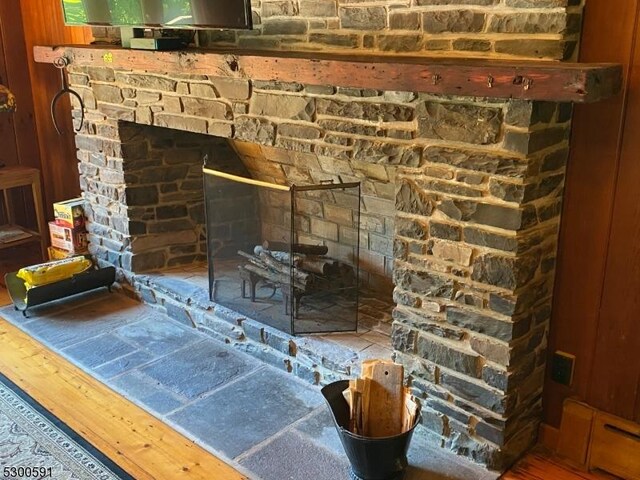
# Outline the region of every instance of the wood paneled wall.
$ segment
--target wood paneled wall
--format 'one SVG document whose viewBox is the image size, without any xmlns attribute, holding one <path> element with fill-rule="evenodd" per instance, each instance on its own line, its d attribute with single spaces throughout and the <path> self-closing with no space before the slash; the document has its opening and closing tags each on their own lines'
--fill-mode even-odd
<svg viewBox="0 0 640 480">
<path fill-rule="evenodd" d="M 19 1 L 5 0 L 0 3 L 0 83 L 7 85 L 16 96 L 18 108 L 14 114 L 0 116 L 0 134 L 2 139 L 0 156 L 3 162 L 9 165 L 18 164 L 40 168 L 39 150 L 36 140 L 37 136 L 36 132 L 30 75 L 26 61 L 26 48 L 23 40 L 24 34 L 20 5 Z"/>
<path fill-rule="evenodd" d="M 569 388 L 547 379 L 544 400 L 546 422 L 558 427 L 560 421 L 563 400 L 570 396 L 576 396 L 603 410 L 623 417 L 640 421 L 640 221 L 640 166 L 635 152 L 640 151 L 640 73 L 638 36 L 637 32 L 640 2 L 636 0 L 587 0 L 581 57 L 582 61 L 610 61 L 625 64 L 625 92 L 616 98 L 600 104 L 576 107 L 562 225 L 549 353 L 559 349 L 577 356 L 573 386 Z"/>
<path fill-rule="evenodd" d="M 24 53 L 20 55 L 15 55 L 16 61 L 30 79 L 33 94 L 34 118 L 38 134 L 30 138 L 31 145 L 40 151 L 40 167 L 42 172 L 46 210 L 50 214 L 50 206 L 53 202 L 79 195 L 79 185 L 75 147 L 70 116 L 62 111 L 71 109 L 66 98 L 60 107 L 59 118 L 66 134 L 59 137 L 53 126 L 50 116 L 50 101 L 60 89 L 60 73 L 50 65 L 36 64 L 33 60 L 33 45 L 82 44 L 91 42 L 90 29 L 74 27 L 65 27 L 62 18 L 62 8 L 60 0 L 2 0 L 2 4 L 21 14 L 24 31 L 22 37 Z"/>
</svg>

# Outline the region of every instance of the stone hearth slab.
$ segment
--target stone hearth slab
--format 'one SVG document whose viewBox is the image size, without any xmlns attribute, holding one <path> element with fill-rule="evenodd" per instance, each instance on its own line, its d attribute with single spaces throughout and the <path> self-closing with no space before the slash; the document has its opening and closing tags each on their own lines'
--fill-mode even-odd
<svg viewBox="0 0 640 480">
<path fill-rule="evenodd" d="M 347 480 L 347 462 L 330 417 L 317 388 L 217 341 L 209 336 L 185 326 L 151 308 L 120 295 L 97 292 L 34 310 L 27 320 L 10 306 L 0 310 L 0 315 L 146 410 L 175 427 L 192 440 L 246 473 L 249 479 L 328 480 Z M 426 430 L 419 425 L 410 450 L 411 473 L 406 480 L 494 480 L 498 475 L 451 453 L 428 445 L 425 439 Z M 182 388 L 189 382 L 195 382 L 196 388 Z M 106 344 L 113 340 L 113 348 Z"/>
<path fill-rule="evenodd" d="M 104 364 L 106 360 L 111 361 L 126 356 L 135 352 L 136 347 L 124 341 L 112 334 L 107 333 L 76 344 L 68 348 L 64 349 L 65 354 L 69 357 L 75 360 L 78 364 L 91 368 Z"/>
<path fill-rule="evenodd" d="M 190 400 L 195 399 L 234 379 L 239 376 L 248 373 L 255 368 L 255 363 L 235 352 L 211 342 L 201 342 L 194 345 L 188 346 L 142 368 L 139 373 L 164 386 L 174 393 Z"/>
<path fill-rule="evenodd" d="M 160 355 L 165 355 L 191 344 L 198 342 L 203 338 L 192 329 L 176 324 L 168 324 L 165 322 L 158 322 L 157 318 L 160 314 L 150 315 L 139 322 L 121 327 L 115 331 L 121 337 L 147 351 L 153 354 Z"/>
<path fill-rule="evenodd" d="M 96 374 L 102 378 L 108 379 L 120 375 L 125 372 L 150 362 L 155 358 L 152 354 L 139 350 L 127 355 L 104 364 L 94 370 Z"/>
<path fill-rule="evenodd" d="M 203 441 L 215 449 L 224 452 L 229 458 L 234 458 L 275 434 L 322 405 L 322 396 L 314 389 L 310 389 L 299 380 L 269 368 L 262 368 L 257 371 L 216 391 L 211 395 L 190 405 L 169 417 L 171 421 L 183 428 L 194 433 Z"/>
<path fill-rule="evenodd" d="M 262 480 L 279 480 L 293 478 L 304 478 L 316 480 L 333 480 L 349 478 L 349 464 L 345 457 L 338 462 L 332 452 L 317 444 L 307 437 L 296 432 L 292 432 L 275 439 L 240 462 L 244 466 L 250 470 L 260 469 Z"/>
<path fill-rule="evenodd" d="M 155 381 L 138 370 L 133 371 L 115 378 L 109 383 L 112 387 L 131 400 L 161 415 L 166 414 L 183 406 L 187 403 L 187 400 L 174 394 L 164 385 Z"/>
</svg>

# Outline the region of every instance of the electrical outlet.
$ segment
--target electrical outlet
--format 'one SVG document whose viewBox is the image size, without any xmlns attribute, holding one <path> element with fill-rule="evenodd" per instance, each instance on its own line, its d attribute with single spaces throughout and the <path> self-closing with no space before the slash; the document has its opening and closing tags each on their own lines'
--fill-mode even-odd
<svg viewBox="0 0 640 480">
<path fill-rule="evenodd" d="M 576 357 L 568 353 L 560 351 L 556 351 L 553 356 L 551 367 L 551 376 L 552 380 L 562 385 L 571 386 L 573 379 L 574 370 Z"/>
</svg>

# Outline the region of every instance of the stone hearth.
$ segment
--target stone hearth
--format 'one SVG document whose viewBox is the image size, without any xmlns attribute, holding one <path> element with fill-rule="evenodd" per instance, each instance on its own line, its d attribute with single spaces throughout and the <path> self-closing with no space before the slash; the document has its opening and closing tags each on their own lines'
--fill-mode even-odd
<svg viewBox="0 0 640 480">
<path fill-rule="evenodd" d="M 207 247 L 202 214 L 202 155 L 232 151 L 254 178 L 282 183 L 316 183 L 330 178 L 362 182 L 361 261 L 363 283 L 382 301 L 360 310 L 367 331 L 390 335 L 396 361 L 404 364 L 411 387 L 422 404 L 422 422 L 431 442 L 496 469 L 503 469 L 535 441 L 539 422 L 559 223 L 571 116 L 571 104 L 346 87 L 326 81 L 306 85 L 291 73 L 299 72 L 307 78 L 330 78 L 328 67 L 315 77 L 313 61 L 300 68 L 289 61 L 287 82 L 263 81 L 278 72 L 280 58 L 270 62 L 270 73 L 258 79 L 245 72 L 259 72 L 263 60 L 219 59 L 211 72 L 204 70 L 201 56 L 149 57 L 146 65 L 115 68 L 101 50 L 90 63 L 82 54 L 70 64 L 69 81 L 85 100 L 87 121 L 77 140 L 82 192 L 90 204 L 91 253 L 101 261 L 118 266 L 122 278 L 140 298 L 199 330 L 317 384 L 356 373 L 358 356 L 327 351 L 325 340 L 335 345 L 336 338 L 292 337 L 208 302 L 200 273 Z M 253 1 L 254 32 L 199 32 L 201 44 L 208 46 L 332 52 L 429 54 L 490 58 L 565 59 L 575 55 L 583 2 L 576 0 L 379 1 L 362 3 L 339 0 Z M 497 78 L 475 68 L 475 74 L 461 75 L 438 91 L 442 76 L 429 69 L 416 75 L 414 82 L 428 82 L 434 92 L 464 90 L 465 82 L 479 91 L 507 96 L 527 92 L 532 80 L 521 77 Z M 339 201 L 316 205 L 319 215 L 308 233 L 318 242 L 338 244 L 349 231 L 340 223 Z M 532 87 L 542 93 L 552 84 L 540 73 Z M 380 312 L 388 302 L 394 304 L 392 326 Z M 378 82 L 388 80 L 375 65 L 367 67 Z M 161 58 L 180 68 L 163 70 Z M 403 81 L 392 66 L 389 76 Z"/>
</svg>

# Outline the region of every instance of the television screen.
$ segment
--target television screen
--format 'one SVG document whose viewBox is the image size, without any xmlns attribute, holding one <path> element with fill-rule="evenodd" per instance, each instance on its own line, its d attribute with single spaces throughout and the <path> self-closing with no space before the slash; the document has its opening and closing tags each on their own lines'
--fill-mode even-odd
<svg viewBox="0 0 640 480">
<path fill-rule="evenodd" d="M 223 28 L 246 29 L 252 28 L 252 22 L 250 0 L 62 0 L 66 25 L 100 25 L 146 27 L 181 28 Z"/>
</svg>

